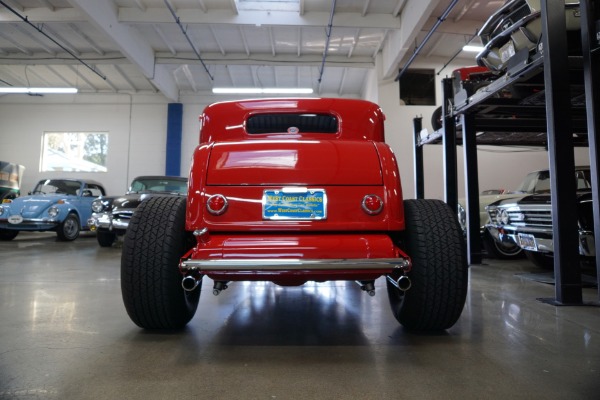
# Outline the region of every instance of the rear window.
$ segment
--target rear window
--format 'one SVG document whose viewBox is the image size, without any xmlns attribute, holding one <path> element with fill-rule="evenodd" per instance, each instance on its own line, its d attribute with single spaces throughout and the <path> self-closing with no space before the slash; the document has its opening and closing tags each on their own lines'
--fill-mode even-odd
<svg viewBox="0 0 600 400">
<path fill-rule="evenodd" d="M 250 134 L 283 133 L 281 132 L 298 133 L 303 133 L 307 132 L 314 133 L 338 133 L 338 119 L 332 115 L 322 114 L 258 114 L 248 118 L 246 122 L 246 131 Z"/>
</svg>

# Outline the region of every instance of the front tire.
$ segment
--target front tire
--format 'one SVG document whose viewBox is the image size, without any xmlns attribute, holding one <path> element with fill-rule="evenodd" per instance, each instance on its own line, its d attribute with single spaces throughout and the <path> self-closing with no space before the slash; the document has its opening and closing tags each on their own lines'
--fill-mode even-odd
<svg viewBox="0 0 600 400">
<path fill-rule="evenodd" d="M 154 197 L 141 203 L 130 221 L 124 242 L 121 263 L 121 286 L 124 305 L 129 316 L 135 324 L 146 329 L 181 329 L 192 319 L 198 306 L 201 285 L 191 292 L 184 291 L 181 285 L 182 277 L 178 267 L 180 258 L 193 246 L 194 241 L 185 230 L 186 199 L 178 197 Z"/>
<path fill-rule="evenodd" d="M 523 257 L 524 253 L 522 249 L 515 243 L 498 242 L 492 237 L 486 229 L 483 235 L 483 244 L 485 249 L 489 256 L 498 259 L 514 259 Z"/>
<path fill-rule="evenodd" d="M 437 331 L 447 329 L 453 326 L 460 316 L 466 299 L 468 283 L 468 270 L 466 261 L 464 239 L 455 215 L 445 202 L 437 200 L 405 200 L 404 205 L 406 227 L 402 239 L 403 248 L 411 258 L 413 266 L 408 275 L 412 282 L 412 287 L 404 293 L 387 280 L 388 299 L 395 317 L 405 328 L 416 331 Z"/>
<path fill-rule="evenodd" d="M 116 241 L 117 237 L 116 233 L 108 231 L 102 231 L 98 230 L 97 233 L 97 240 L 100 247 L 111 247 L 114 242 Z"/>
<path fill-rule="evenodd" d="M 65 219 L 58 227 L 56 232 L 59 240 L 64 241 L 71 241 L 75 240 L 79 236 L 80 230 L 80 224 L 78 216 L 76 214 L 70 213 Z"/>
<path fill-rule="evenodd" d="M 18 230 L 0 229 L 0 241 L 8 241 L 12 240 L 17 236 L 19 232 Z"/>
</svg>

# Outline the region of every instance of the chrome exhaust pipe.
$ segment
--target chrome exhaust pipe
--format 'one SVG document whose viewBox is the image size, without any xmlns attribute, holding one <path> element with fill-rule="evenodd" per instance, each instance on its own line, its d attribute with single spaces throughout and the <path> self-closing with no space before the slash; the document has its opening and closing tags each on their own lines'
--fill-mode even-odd
<svg viewBox="0 0 600 400">
<path fill-rule="evenodd" d="M 186 291 L 193 291 L 198 285 L 201 281 L 202 280 L 198 280 L 192 276 L 185 276 L 183 279 L 181 284 L 183 289 Z"/>
<path fill-rule="evenodd" d="M 403 275 L 398 278 L 397 279 L 387 274 L 386 278 L 388 282 L 398 289 L 402 291 L 406 291 L 410 289 L 412 285 L 412 283 L 409 277 L 405 275 Z"/>
<path fill-rule="evenodd" d="M 398 289 L 403 290 L 401 291 L 406 291 L 410 289 L 412 285 L 412 283 L 409 277 L 405 275 L 401 275 L 396 282 L 397 284 Z"/>
</svg>

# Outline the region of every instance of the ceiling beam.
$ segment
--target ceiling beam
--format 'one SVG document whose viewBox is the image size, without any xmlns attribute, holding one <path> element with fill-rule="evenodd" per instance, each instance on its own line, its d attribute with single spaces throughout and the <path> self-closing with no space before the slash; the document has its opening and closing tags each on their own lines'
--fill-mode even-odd
<svg viewBox="0 0 600 400">
<path fill-rule="evenodd" d="M 15 40 L 8 36 L 0 32 L 0 37 L 9 42 L 21 52 L 30 56 L 34 54 Z"/>
<path fill-rule="evenodd" d="M 393 17 L 396 18 L 397 18 L 406 3 L 406 0 L 398 0 L 398 2 L 392 13 Z"/>
<path fill-rule="evenodd" d="M 195 80 L 191 71 L 190 70 L 189 65 L 183 65 L 181 68 L 186 78 L 191 86 L 194 93 L 198 92 L 198 88 Z"/>
<path fill-rule="evenodd" d="M 456 23 L 460 21 L 472 7 L 477 0 L 470 0 L 465 4 L 463 5 L 458 14 L 452 21 Z"/>
<path fill-rule="evenodd" d="M 146 6 L 143 4 L 141 0 L 133 0 L 135 4 L 139 10 L 144 11 L 146 10 Z"/>
<path fill-rule="evenodd" d="M 79 72 L 78 65 L 77 66 L 71 65 L 67 65 L 67 69 L 68 67 L 76 76 L 76 82 L 80 79 L 84 82 L 95 91 L 97 91 L 97 89 L 92 82 Z"/>
<path fill-rule="evenodd" d="M 364 0 L 364 2 L 363 9 L 361 14 L 363 17 L 367 15 L 369 6 L 370 4 L 370 0 Z"/>
<path fill-rule="evenodd" d="M 338 94 L 340 97 L 343 93 L 343 89 L 344 87 L 347 74 L 347 68 L 343 68 L 342 75 L 340 82 L 340 84 L 338 90 Z"/>
<path fill-rule="evenodd" d="M 297 34 L 298 38 L 297 43 L 297 55 L 299 58 L 302 54 L 302 49 L 303 41 L 302 43 L 303 37 L 302 32 L 302 28 L 303 27 L 299 26 L 297 28 Z"/>
<path fill-rule="evenodd" d="M 173 77 L 166 69 L 155 66 L 154 50 L 141 34 L 126 24 L 122 24 L 118 19 L 118 11 L 114 3 L 94 0 L 69 0 L 69 2 L 87 16 L 90 21 L 101 31 L 110 38 L 125 56 L 135 65 L 139 68 L 143 75 L 149 79 L 153 85 L 159 89 L 164 96 L 173 101 L 177 101 L 179 97 L 179 92 Z M 168 13 L 168 10 L 163 10 Z"/>
<path fill-rule="evenodd" d="M 46 0 L 38 0 L 38 1 L 40 4 L 48 9 L 53 12 L 55 11 L 55 8 L 50 1 Z"/>
<path fill-rule="evenodd" d="M 272 29 L 273 28 L 269 26 L 268 28 L 267 26 L 269 38 L 272 52 L 272 56 L 275 57 L 276 55 L 275 44 L 275 40 L 274 35 Z"/>
<path fill-rule="evenodd" d="M 23 14 L 25 14 L 29 22 L 36 23 L 65 22 L 86 22 L 86 18 L 82 13 L 75 9 L 70 7 L 58 8 L 52 11 L 45 7 L 29 8 L 25 11 L 22 7 L 13 7 Z M 3 7 L 0 10 L 0 20 L 3 22 L 22 22 L 20 18 Z"/>
<path fill-rule="evenodd" d="M 136 87 L 129 77 L 127 76 L 119 65 L 114 65 L 114 67 L 115 69 L 122 78 L 131 88 L 135 93 L 137 91 Z"/>
<path fill-rule="evenodd" d="M 329 25 L 330 12 L 306 12 L 302 15 L 283 11 L 271 11 L 267 13 L 260 11 L 246 10 L 241 13 L 234 13 L 230 10 L 216 9 L 205 13 L 196 8 L 179 8 L 178 14 L 182 23 L 190 25 L 197 24 L 229 24 L 259 26 L 308 26 L 321 27 Z M 401 29 L 400 20 L 391 14 L 372 13 L 363 17 L 360 12 L 335 12 L 335 28 L 351 27 L 370 28 L 380 28 Z M 149 8 L 144 12 L 131 7 L 118 9 L 118 21 L 125 24 L 148 23 L 172 23 L 172 16 L 167 8 Z"/>
<path fill-rule="evenodd" d="M 41 30 L 58 42 L 74 55 L 79 57 L 81 54 L 72 44 L 59 34 L 48 26 L 49 25 L 42 25 Z"/>
<path fill-rule="evenodd" d="M 250 56 L 250 50 L 246 39 L 246 35 L 244 33 L 244 29 L 242 26 L 238 26 L 238 30 L 244 47 L 245 52 L 247 56 Z"/>
<path fill-rule="evenodd" d="M 224 57 L 226 54 L 226 53 L 214 30 L 212 23 L 211 25 L 208 25 L 211 33 L 221 53 Z"/>
<path fill-rule="evenodd" d="M 5 81 L 7 76 L 17 85 L 12 85 L 15 86 L 29 86 L 29 85 L 26 81 L 26 79 L 19 76 L 10 69 L 5 66 L 0 66 L 0 77 L 1 75 Z"/>
<path fill-rule="evenodd" d="M 160 28 L 160 27 L 153 23 L 153 27 L 155 31 L 159 36 L 163 42 L 168 48 L 172 55 L 174 56 L 177 54 L 175 49 L 164 33 Z"/>
<path fill-rule="evenodd" d="M 350 49 L 348 52 L 347 57 L 350 58 L 351 58 L 360 37 L 361 28 L 360 30 L 360 28 L 356 30 L 356 31 L 351 44 Z"/>
<path fill-rule="evenodd" d="M 40 39 L 38 35 L 35 35 L 26 29 L 30 27 L 29 26 L 23 25 L 17 25 L 14 27 L 24 35 L 28 37 L 33 41 L 37 43 L 43 49 L 48 53 L 52 55 L 56 55 L 56 51 L 55 51 L 49 47 L 46 43 Z"/>
<path fill-rule="evenodd" d="M 107 77 L 104 81 L 114 92 L 118 92 L 119 91 L 117 87 L 113 84 L 111 80 L 108 76 L 108 74 L 102 72 L 100 68 L 96 65 L 95 68 L 101 73 L 105 76 L 107 76 Z"/>
<path fill-rule="evenodd" d="M 57 71 L 55 66 L 51 65 L 46 65 L 48 66 L 45 66 L 51 73 L 65 84 L 69 86 L 73 86 L 73 83 L 68 81 L 64 76 L 64 74 L 62 74 Z"/>
<path fill-rule="evenodd" d="M 86 42 L 90 45 L 90 47 L 100 55 L 104 55 L 105 53 L 99 46 L 80 29 L 77 25 L 73 23 L 68 23 L 69 27 Z"/>
<path fill-rule="evenodd" d="M 238 15 L 239 13 L 239 11 L 236 0 L 230 0 L 231 7 L 234 14 Z"/>
<path fill-rule="evenodd" d="M 440 4 L 441 0 L 407 0 L 399 17 L 400 29 L 390 31 L 382 49 L 382 79 L 389 79 L 397 75 L 404 57 L 413 49 L 413 44 L 416 39 L 419 32 L 437 6 Z"/>
<path fill-rule="evenodd" d="M 278 66 L 276 65 L 287 66 L 298 63 L 298 58 L 296 54 L 287 54 L 279 53 L 274 56 L 270 54 L 260 54 L 254 53 L 250 56 L 244 56 L 243 53 L 228 53 L 225 57 L 217 52 L 215 53 L 203 53 L 203 59 L 208 63 L 212 65 L 221 65 L 225 64 L 240 65 L 258 64 L 263 65 Z M 343 66 L 359 68 L 372 68 L 376 64 L 372 56 L 354 56 L 349 59 L 345 53 L 338 55 L 327 55 L 327 66 Z M 156 60 L 157 64 L 177 64 L 190 63 L 190 59 L 195 59 L 194 54 L 190 52 L 185 53 L 180 52 L 176 58 L 167 52 L 156 54 Z M 314 54 L 304 54 L 302 57 L 302 66 L 320 66 L 322 62 L 322 55 Z M 101 61 L 95 60 L 95 64 Z"/>
</svg>

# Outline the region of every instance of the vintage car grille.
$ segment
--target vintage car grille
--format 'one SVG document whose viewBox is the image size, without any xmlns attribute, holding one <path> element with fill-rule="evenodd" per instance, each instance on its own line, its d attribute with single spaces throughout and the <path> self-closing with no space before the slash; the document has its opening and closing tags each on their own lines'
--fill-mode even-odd
<svg viewBox="0 0 600 400">
<path fill-rule="evenodd" d="M 131 219 L 132 216 L 134 211 L 132 210 L 120 210 L 116 212 L 113 212 L 113 218 L 117 219 Z"/>
<path fill-rule="evenodd" d="M 509 209 L 507 212 L 510 224 L 517 227 L 538 228 L 547 228 L 552 229 L 552 219 L 551 210 L 529 209 Z"/>
</svg>

